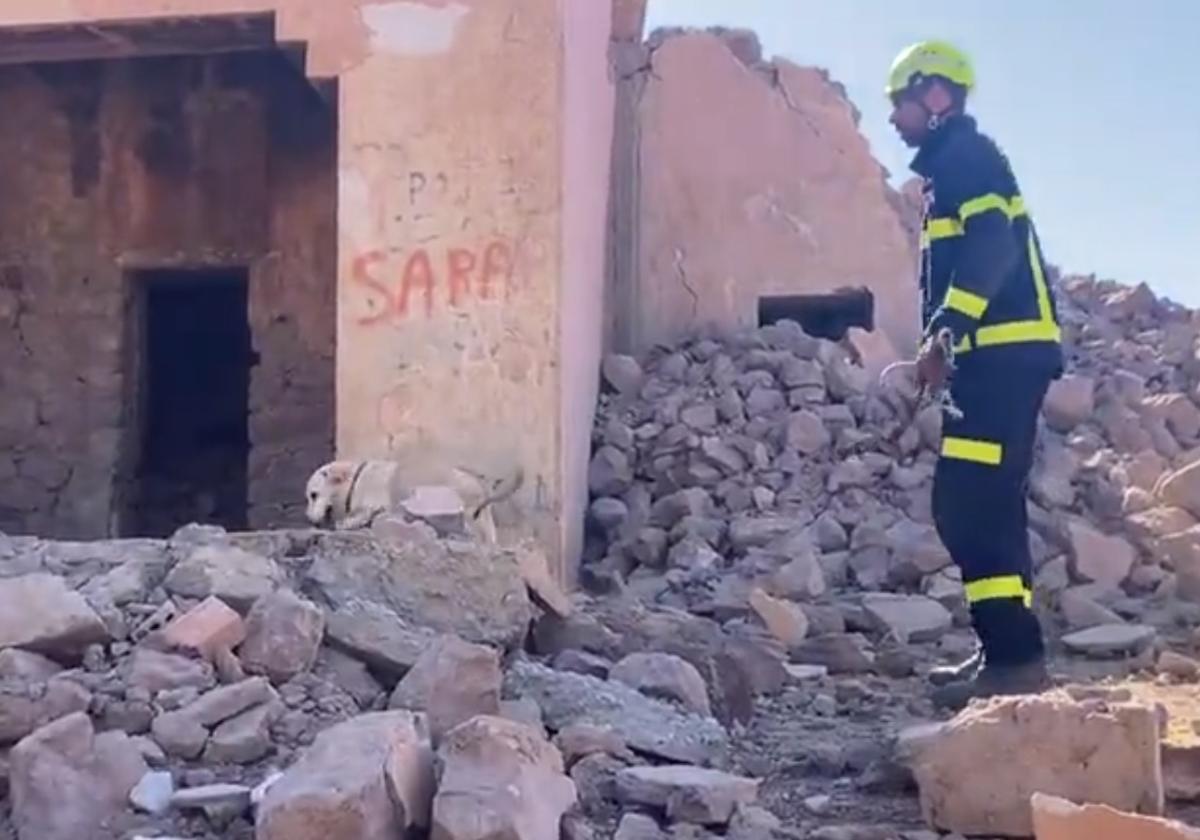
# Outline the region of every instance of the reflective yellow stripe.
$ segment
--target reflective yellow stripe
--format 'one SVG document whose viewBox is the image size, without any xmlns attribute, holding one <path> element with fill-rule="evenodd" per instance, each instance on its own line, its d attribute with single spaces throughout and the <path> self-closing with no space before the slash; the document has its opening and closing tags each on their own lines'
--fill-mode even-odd
<svg viewBox="0 0 1200 840">
<path fill-rule="evenodd" d="M 1025 214 L 1026 210 L 1023 198 L 1019 195 L 1015 196 L 1010 200 L 996 193 L 991 193 L 965 201 L 959 208 L 959 217 L 964 223 L 973 216 L 993 210 L 1000 210 L 1011 220 Z"/>
<path fill-rule="evenodd" d="M 1038 255 L 1034 233 L 1031 226 L 1028 238 L 1027 248 L 1034 285 L 1038 311 L 1038 319 L 1008 322 L 982 327 L 976 331 L 973 346 L 964 338 L 955 347 L 955 353 L 967 352 L 975 348 L 1019 343 L 1042 342 L 1061 343 L 1061 327 L 1054 321 L 1048 286 L 1043 267 Z"/>
<path fill-rule="evenodd" d="M 1032 604 L 1032 592 L 1026 588 L 1021 577 L 1017 575 L 1010 575 L 982 579 L 964 584 L 968 604 L 988 600 L 1015 598 L 1021 598 L 1027 607 Z"/>
<path fill-rule="evenodd" d="M 940 217 L 928 219 L 925 229 L 926 234 L 931 241 L 945 238 L 949 238 L 962 235 L 964 231 L 963 226 L 959 220 L 951 217 Z"/>
<path fill-rule="evenodd" d="M 953 437 L 944 437 L 942 445 L 941 454 L 946 457 L 958 460 L 962 460 L 994 466 L 1001 464 L 1003 451 L 1001 445 L 992 442 Z"/>
<path fill-rule="evenodd" d="M 981 318 L 988 306 L 988 300 L 982 296 L 951 286 L 948 291 L 945 302 L 946 307 L 959 312 L 975 319 Z"/>
</svg>

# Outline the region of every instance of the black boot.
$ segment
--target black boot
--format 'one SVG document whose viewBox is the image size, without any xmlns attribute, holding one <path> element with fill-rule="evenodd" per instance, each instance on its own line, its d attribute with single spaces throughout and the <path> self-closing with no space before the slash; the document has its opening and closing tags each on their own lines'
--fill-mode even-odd
<svg viewBox="0 0 1200 840">
<path fill-rule="evenodd" d="M 956 711 L 965 707 L 971 700 L 1002 696 L 1038 694 L 1050 688 L 1051 683 L 1044 658 L 1039 658 L 1028 663 L 1017 665 L 985 665 L 973 678 L 947 684 L 935 689 L 932 698 L 935 706 Z"/>
<path fill-rule="evenodd" d="M 973 679 L 983 667 L 985 661 L 980 647 L 965 661 L 953 665 L 933 667 L 927 674 L 928 681 L 935 687 L 941 687 L 952 683 L 965 681 Z"/>
</svg>

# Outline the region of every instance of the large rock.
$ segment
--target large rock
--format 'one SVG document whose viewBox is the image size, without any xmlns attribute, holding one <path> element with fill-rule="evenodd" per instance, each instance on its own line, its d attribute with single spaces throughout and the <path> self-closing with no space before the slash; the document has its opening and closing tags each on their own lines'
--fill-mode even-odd
<svg viewBox="0 0 1200 840">
<path fill-rule="evenodd" d="M 246 638 L 239 651 L 239 657 L 247 673 L 264 675 L 278 685 L 310 669 L 316 660 L 324 632 L 325 618 L 320 608 L 289 590 L 283 589 L 258 599 L 250 610 L 246 623 Z"/>
<path fill-rule="evenodd" d="M 37 730 L 15 746 L 11 754 L 10 780 L 13 824 L 20 840 L 77 840 L 97 836 L 102 827 L 126 810 L 128 795 L 148 769 L 138 749 L 124 732 L 112 731 L 96 735 L 88 715 L 78 712 L 59 719 Z"/>
<path fill-rule="evenodd" d="M 220 544 L 207 544 L 197 548 L 174 568 L 165 581 L 166 590 L 174 594 L 200 600 L 213 595 L 243 613 L 248 610 L 257 599 L 272 592 L 282 584 L 285 574 L 271 558 L 232 546 Z"/>
<path fill-rule="evenodd" d="M 1183 508 L 1196 517 L 1200 518 L 1200 459 L 1162 478 L 1157 488 L 1158 494 L 1167 504 Z"/>
<path fill-rule="evenodd" d="M 864 610 L 879 626 L 902 644 L 930 642 L 938 640 L 952 627 L 953 615 L 940 602 L 924 596 L 877 593 L 864 595 L 862 605 Z"/>
<path fill-rule="evenodd" d="M 75 712 L 87 711 L 92 700 L 91 692 L 68 677 L 56 676 L 45 682 L 33 681 L 7 680 L 0 682 L 0 745 L 14 743 L 46 724 Z"/>
<path fill-rule="evenodd" d="M 353 601 L 328 614 L 326 622 L 326 636 L 331 646 L 341 650 L 363 662 L 384 676 L 394 680 L 404 675 L 439 635 L 423 627 L 412 626 L 402 620 L 387 606 L 367 601 Z"/>
<path fill-rule="evenodd" d="M 477 715 L 497 715 L 500 710 L 500 695 L 502 678 L 499 653 L 492 648 L 465 642 L 453 636 L 443 636 L 429 646 L 405 677 L 398 684 L 390 699 L 390 707 L 426 712 L 435 744 L 449 730 Z"/>
<path fill-rule="evenodd" d="M 1077 704 L 1059 692 L 1037 697 L 1014 697 L 973 705 L 950 722 L 922 731 L 918 737 L 900 738 L 920 791 L 921 808 L 928 823 L 944 831 L 972 835 L 1027 837 L 1033 833 L 1030 798 L 1036 792 L 1151 814 L 1161 814 L 1164 801 L 1157 716 L 1153 708 L 1133 703 Z"/>
<path fill-rule="evenodd" d="M 538 731 L 526 725 L 491 716 L 478 716 L 452 730 L 439 750 L 440 780 L 433 806 L 431 840 L 493 840 L 498 837 L 513 840 L 558 840 L 563 814 L 576 802 L 576 785 L 565 775 L 562 755 Z"/>
<path fill-rule="evenodd" d="M 1051 384 L 1044 402 L 1043 413 L 1049 426 L 1059 432 L 1070 432 L 1078 425 L 1091 418 L 1095 410 L 1095 385 L 1093 380 L 1084 376 L 1068 374 Z"/>
<path fill-rule="evenodd" d="M 1076 573 L 1083 579 L 1103 584 L 1112 588 L 1118 587 L 1128 578 L 1136 559 L 1136 553 L 1132 545 L 1122 537 L 1104 535 L 1086 522 L 1077 519 L 1071 521 L 1068 526 Z"/>
<path fill-rule="evenodd" d="M 533 698 L 542 710 L 547 726 L 556 732 L 576 723 L 609 728 L 635 750 L 669 760 L 700 765 L 719 765 L 727 758 L 728 742 L 726 732 L 715 720 L 684 712 L 615 681 L 604 681 L 582 674 L 555 671 L 529 661 L 517 661 L 505 676 L 504 691 L 507 696 Z"/>
<path fill-rule="evenodd" d="M 364 840 L 394 840 L 411 827 L 427 828 L 434 789 L 433 753 L 421 717 L 405 711 L 369 713 L 323 731 L 294 765 L 268 789 L 257 815 L 257 840 L 329 840 L 342 837 Z"/>
<path fill-rule="evenodd" d="M 406 529 L 405 539 L 387 537 L 389 522 L 375 523 L 381 537 L 370 534 L 338 533 L 323 535 L 315 546 L 307 580 L 336 611 L 356 601 L 374 602 L 390 608 L 405 624 L 456 635 L 468 641 L 511 649 L 519 647 L 532 617 L 532 607 L 516 556 L 503 548 L 453 540 L 439 541 L 433 531 L 424 526 Z"/>
<path fill-rule="evenodd" d="M 617 774 L 616 782 L 618 797 L 626 803 L 665 810 L 667 816 L 670 820 L 708 825 L 725 825 L 729 822 L 738 806 L 751 804 L 756 800 L 760 781 L 710 769 L 676 765 L 672 766 L 626 768 Z"/>
<path fill-rule="evenodd" d="M 1151 644 L 1157 636 L 1156 628 L 1146 625 L 1131 625 L 1122 623 L 1093 626 L 1087 629 L 1064 635 L 1061 640 L 1064 646 L 1071 652 L 1100 657 L 1105 657 L 1139 652 Z"/>
<path fill-rule="evenodd" d="M 17 647 L 59 657 L 78 658 L 87 646 L 109 640 L 109 633 L 104 623 L 81 594 L 71 590 L 62 578 L 52 574 L 36 573 L 18 577 L 0 580 L 0 648 Z"/>
<path fill-rule="evenodd" d="M 1200 840 L 1200 830 L 1176 821 L 1144 816 L 1123 812 L 1105 805 L 1077 805 L 1062 798 L 1035 793 L 1032 798 L 1033 820 L 1036 840 Z"/>
<path fill-rule="evenodd" d="M 621 660 L 610 669 L 609 679 L 623 683 L 649 696 L 678 703 L 686 710 L 708 717 L 711 713 L 706 684 L 703 677 L 694 665 L 675 655 L 664 653 L 633 653 Z"/>
</svg>

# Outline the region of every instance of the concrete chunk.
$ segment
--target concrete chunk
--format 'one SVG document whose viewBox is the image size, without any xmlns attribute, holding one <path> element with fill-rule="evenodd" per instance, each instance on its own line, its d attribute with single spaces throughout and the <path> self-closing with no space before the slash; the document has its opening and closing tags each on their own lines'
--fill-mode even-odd
<svg viewBox="0 0 1200 840">
<path fill-rule="evenodd" d="M 1066 694 L 1057 692 L 1043 696 L 1006 698 L 973 705 L 950 722 L 907 740 L 907 759 L 918 784 L 922 810 L 928 822 L 939 829 L 969 835 L 1028 837 L 1034 832 L 1029 797 L 1038 792 L 1148 814 L 1162 814 L 1164 802 L 1157 714 L 1149 706 L 1132 703 L 1073 702 Z"/>
<path fill-rule="evenodd" d="M 1200 830 L 1176 821 L 1143 816 L 1120 811 L 1104 805 L 1078 805 L 1061 798 L 1037 793 L 1032 796 L 1033 819 L 1036 840 L 1200 840 Z"/>
</svg>

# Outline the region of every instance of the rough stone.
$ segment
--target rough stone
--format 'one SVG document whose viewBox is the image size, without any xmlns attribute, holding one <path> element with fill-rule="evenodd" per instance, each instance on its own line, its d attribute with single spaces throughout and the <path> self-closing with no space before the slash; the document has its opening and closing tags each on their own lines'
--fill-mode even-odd
<svg viewBox="0 0 1200 840">
<path fill-rule="evenodd" d="M 807 456 L 815 455 L 829 448 L 834 440 L 821 417 L 811 410 L 803 410 L 793 413 L 787 424 L 786 441 L 788 446 Z"/>
<path fill-rule="evenodd" d="M 1194 517 L 1200 518 L 1200 460 L 1196 460 L 1184 467 L 1163 477 L 1157 489 L 1157 493 L 1167 504 L 1185 509 Z"/>
<path fill-rule="evenodd" d="M 36 573 L 13 578 L 0 579 L 0 648 L 15 647 L 49 655 L 78 659 L 89 645 L 108 641 L 109 633 L 104 623 L 81 595 L 71 590 L 62 578 L 52 574 Z"/>
<path fill-rule="evenodd" d="M 1074 520 L 1068 525 L 1076 573 L 1084 579 L 1114 587 L 1120 586 L 1128 577 L 1136 560 L 1136 551 L 1123 537 L 1104 535 L 1086 522 Z"/>
<path fill-rule="evenodd" d="M 954 617 L 943 605 L 928 597 L 875 593 L 864 596 L 862 604 L 864 610 L 881 628 L 885 630 L 901 644 L 933 642 L 937 640 L 951 628 Z"/>
<path fill-rule="evenodd" d="M 397 679 L 411 669 L 421 655 L 438 636 L 432 631 L 407 624 L 386 606 L 366 601 L 353 601 L 328 614 L 326 624 L 326 636 L 331 645 L 359 659 L 382 674 Z"/>
<path fill-rule="evenodd" d="M 809 622 L 802 609 L 797 605 L 788 601 L 774 598 L 758 587 L 750 592 L 748 601 L 751 609 L 770 633 L 786 646 L 798 644 L 806 637 L 809 629 Z"/>
<path fill-rule="evenodd" d="M 624 759 L 633 758 L 623 738 L 611 729 L 587 724 L 576 724 L 563 728 L 552 741 L 562 754 L 565 765 L 569 768 L 586 756 L 600 753 Z"/>
<path fill-rule="evenodd" d="M 543 608 L 560 617 L 568 617 L 573 610 L 572 602 L 551 572 L 549 560 L 543 548 L 533 540 L 525 540 L 514 548 L 521 574 L 534 600 Z"/>
<path fill-rule="evenodd" d="M 47 724 L 18 743 L 11 752 L 10 783 L 13 824 L 21 840 L 75 840 L 91 836 L 95 829 L 119 815 L 126 809 L 130 792 L 148 770 L 140 753 L 124 732 L 107 732 L 97 736 L 87 714 L 78 712 Z"/>
<path fill-rule="evenodd" d="M 1164 798 L 1161 775 L 1157 716 L 1151 707 L 1130 703 L 1110 703 L 1102 708 L 1073 702 L 1064 695 L 1055 693 L 1041 696 L 1006 698 L 970 706 L 953 720 L 900 739 L 919 788 L 922 811 L 927 821 L 936 828 L 968 835 L 1027 837 L 1034 832 L 1029 798 L 1037 792 L 1152 814 L 1162 813 Z M 976 772 L 981 765 L 989 768 L 987 775 Z"/>
<path fill-rule="evenodd" d="M 1049 426 L 1059 432 L 1070 432 L 1082 423 L 1092 418 L 1095 408 L 1095 382 L 1086 376 L 1067 374 L 1051 384 L 1043 406 L 1043 413 Z"/>
<path fill-rule="evenodd" d="M 154 695 L 161 691 L 189 687 L 193 687 L 202 691 L 214 687 L 216 680 L 213 667 L 206 661 L 158 651 L 147 647 L 138 647 L 129 661 L 125 679 L 126 688 L 140 688 Z"/>
<path fill-rule="evenodd" d="M 1105 805 L 1077 805 L 1063 798 L 1036 793 L 1032 796 L 1033 824 L 1037 840 L 1136 840 L 1200 840 L 1200 830 L 1175 821 L 1124 812 Z"/>
<path fill-rule="evenodd" d="M 632 749 L 668 760 L 703 765 L 718 764 L 724 760 L 728 749 L 727 736 L 722 727 L 713 719 L 684 712 L 615 681 L 603 681 L 585 675 L 555 671 L 530 662 L 519 661 L 505 674 L 504 689 L 506 696 L 531 696 L 543 710 L 547 726 L 555 732 L 574 724 L 589 724 L 610 729 L 625 740 Z"/>
<path fill-rule="evenodd" d="M 491 648 L 468 643 L 452 636 L 442 636 L 431 645 L 397 686 L 390 699 L 389 708 L 403 708 L 426 713 L 434 743 L 438 742 L 447 731 L 477 715 L 497 715 L 500 710 L 500 693 L 502 677 L 498 652 Z"/>
<path fill-rule="evenodd" d="M 310 669 L 316 661 L 325 626 L 325 615 L 317 606 L 286 589 L 282 589 L 257 599 L 249 613 L 246 623 L 246 638 L 239 651 L 239 658 L 247 673 L 265 675 L 274 683 L 281 684 Z"/>
<path fill-rule="evenodd" d="M 197 547 L 188 558 L 178 563 L 166 579 L 164 586 L 171 594 L 199 599 L 215 596 L 240 612 L 246 612 L 258 598 L 271 593 L 283 583 L 284 573 L 271 558 L 228 545 L 210 544 Z"/>
<path fill-rule="evenodd" d="M 181 650 L 194 651 L 212 661 L 220 649 L 232 650 L 242 643 L 246 635 L 245 625 L 240 615 L 217 596 L 210 596 L 186 613 L 170 621 L 162 631 L 163 640 L 170 646 Z"/>
<path fill-rule="evenodd" d="M 825 666 L 832 674 L 869 672 L 874 666 L 874 654 L 867 640 L 859 634 L 831 633 L 809 638 L 790 649 L 790 659 L 797 664 Z"/>
<path fill-rule="evenodd" d="M 656 820 L 643 814 L 630 812 L 623 814 L 612 840 L 665 840 L 668 836 L 659 826 Z"/>
<path fill-rule="evenodd" d="M 170 772 L 160 771 L 148 771 L 131 791 L 129 797 L 131 803 L 141 811 L 154 815 L 162 815 L 169 810 L 174 789 L 173 777 Z"/>
<path fill-rule="evenodd" d="M 1103 625 L 1119 625 L 1124 623 L 1120 616 L 1097 601 L 1090 590 L 1093 585 L 1077 587 L 1062 592 L 1059 604 L 1060 610 L 1068 626 L 1076 631 Z"/>
<path fill-rule="evenodd" d="M 635 394 L 640 391 L 644 381 L 644 372 L 637 360 L 630 356 L 618 354 L 609 354 L 602 362 L 602 373 L 605 381 L 619 393 L 625 395 Z"/>
<path fill-rule="evenodd" d="M 616 447 L 605 446 L 598 450 L 593 457 L 589 469 L 589 488 L 593 494 L 601 496 L 620 496 L 629 489 L 633 481 L 633 472 L 627 455 Z"/>
<path fill-rule="evenodd" d="M 224 764 L 252 764 L 272 752 L 270 726 L 283 712 L 282 706 L 274 702 L 268 702 L 241 713 L 224 721 L 212 732 L 204 752 L 204 760 L 209 763 Z"/>
<path fill-rule="evenodd" d="M 622 801 L 631 804 L 663 809 L 669 819 L 708 825 L 728 825 L 737 806 L 752 804 L 757 798 L 760 780 L 732 775 L 721 771 L 688 766 L 673 765 L 657 767 L 632 767 L 617 773 L 616 783 L 618 795 Z"/>
<path fill-rule="evenodd" d="M 1157 632 L 1153 627 L 1142 625 L 1117 624 L 1096 626 L 1063 636 L 1062 643 L 1071 652 L 1092 656 L 1103 657 L 1138 652 L 1151 644 L 1157 636 Z"/>
<path fill-rule="evenodd" d="M 181 711 L 168 711 L 155 717 L 152 723 L 151 732 L 155 743 L 169 755 L 187 759 L 195 759 L 203 752 L 209 734 L 207 729 L 195 719 Z"/>
<path fill-rule="evenodd" d="M 703 716 L 712 715 L 704 677 L 692 664 L 677 656 L 665 653 L 634 653 L 622 659 L 612 667 L 609 673 L 609 679 L 623 683 L 649 696 L 678 703 L 685 709 Z"/>
<path fill-rule="evenodd" d="M 33 681 L 47 681 L 63 670 L 59 664 L 37 653 L 15 649 L 0 650 L 0 680 Z"/>
<path fill-rule="evenodd" d="M 56 676 L 45 682 L 0 681 L 0 744 L 11 744 L 20 740 L 44 725 L 75 712 L 87 711 L 92 701 L 92 694 L 81 685 L 67 677 Z"/>
<path fill-rule="evenodd" d="M 354 837 L 363 840 L 393 840 L 410 827 L 428 827 L 434 788 L 433 754 L 420 717 L 405 711 L 368 713 L 325 730 L 276 783 L 268 788 L 257 815 L 257 840 L 328 840 L 335 837 Z"/>
<path fill-rule="evenodd" d="M 439 750 L 439 764 L 443 768 L 433 805 L 431 837 L 437 840 L 488 840 L 499 836 L 521 840 L 559 840 L 562 816 L 577 801 L 576 785 L 565 775 L 562 755 L 533 728 L 495 717 L 478 716 L 451 730 Z"/>
<path fill-rule="evenodd" d="M 315 557 L 305 579 L 337 612 L 355 601 L 376 603 L 390 608 L 404 626 L 427 628 L 439 633 L 451 633 L 468 641 L 508 649 L 519 648 L 534 613 L 515 553 L 502 547 L 455 540 L 439 541 L 430 529 L 415 528 L 404 539 L 387 537 L 387 521 L 375 523 L 382 536 L 341 532 L 324 536 L 309 555 Z"/>
</svg>

